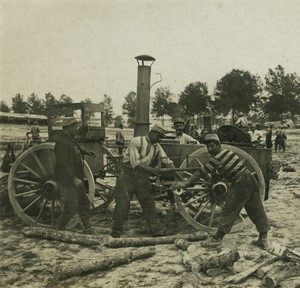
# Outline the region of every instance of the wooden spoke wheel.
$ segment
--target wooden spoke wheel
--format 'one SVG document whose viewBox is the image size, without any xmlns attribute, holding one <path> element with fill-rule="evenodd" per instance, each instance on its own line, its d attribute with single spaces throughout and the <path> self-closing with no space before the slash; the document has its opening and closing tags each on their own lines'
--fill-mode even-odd
<svg viewBox="0 0 300 288">
<path fill-rule="evenodd" d="M 181 214 L 192 226 L 199 230 L 210 232 L 215 231 L 217 228 L 219 218 L 224 202 L 215 201 L 212 195 L 211 184 L 204 181 L 200 181 L 192 188 L 188 188 L 180 195 L 174 194 L 176 203 Z M 259 192 L 262 199 L 264 199 L 265 189 L 265 183 L 263 174 L 257 162 L 249 154 L 238 148 L 230 145 L 223 144 L 221 148 L 226 148 L 238 154 L 241 158 L 245 159 L 245 164 L 258 181 L 259 185 Z M 205 146 L 192 153 L 188 159 L 181 164 L 180 168 L 195 167 L 195 169 L 201 165 L 205 165 L 209 160 L 209 155 Z M 231 232 L 234 232 L 240 230 L 248 219 L 246 212 L 243 209 L 232 227 Z M 188 179 L 192 175 L 190 171 L 184 171 L 183 174 L 184 178 Z"/>
<path fill-rule="evenodd" d="M 111 150 L 105 146 L 103 146 L 103 160 L 104 158 L 103 174 L 96 178 L 95 185 L 95 196 L 92 204 L 92 208 L 94 212 L 95 212 L 99 211 L 108 207 L 111 202 L 115 199 L 115 191 L 114 186 L 115 188 L 117 174 L 112 171 L 111 171 L 107 168 L 111 167 L 111 165 L 108 160 L 112 159 L 117 158 Z"/>
<path fill-rule="evenodd" d="M 28 225 L 36 225 L 48 227 L 55 225 L 61 212 L 62 204 L 62 197 L 59 191 L 58 186 L 53 177 L 55 162 L 54 147 L 55 143 L 45 143 L 30 148 L 20 155 L 14 163 L 11 169 L 8 180 L 8 190 L 10 201 L 17 215 Z M 93 174 L 85 161 L 84 165 L 85 181 L 88 193 L 88 198 L 92 204 L 94 200 L 95 186 Z"/>
</svg>

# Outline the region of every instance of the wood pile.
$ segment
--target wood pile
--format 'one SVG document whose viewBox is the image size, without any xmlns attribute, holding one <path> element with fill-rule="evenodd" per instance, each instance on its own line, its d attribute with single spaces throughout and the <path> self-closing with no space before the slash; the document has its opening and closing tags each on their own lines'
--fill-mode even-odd
<svg viewBox="0 0 300 288">
<path fill-rule="evenodd" d="M 242 270 L 238 273 L 235 268 L 236 261 L 240 260 L 240 255 L 237 249 L 231 250 L 224 250 L 218 253 L 212 250 L 209 253 L 200 247 L 206 247 L 206 245 L 198 245 L 182 239 L 175 240 L 175 246 L 181 249 L 185 250 L 182 257 L 182 261 L 188 271 L 192 272 L 193 276 L 191 276 L 192 281 L 183 281 L 186 285 L 182 286 L 186 288 L 201 287 L 201 285 L 206 285 L 208 280 L 203 275 L 211 277 L 216 277 L 222 274 L 229 275 L 222 279 L 223 284 L 239 284 L 243 282 L 249 277 L 254 275 L 258 278 L 262 280 L 262 284 L 266 287 L 271 288 L 275 287 L 290 288 L 300 288 L 300 252 L 289 249 L 276 243 L 272 244 L 268 251 L 273 256 L 260 263 L 256 264 L 248 269 Z M 212 284 L 217 284 L 212 281 L 209 282 Z M 196 278 L 195 274 L 199 275 Z"/>
</svg>

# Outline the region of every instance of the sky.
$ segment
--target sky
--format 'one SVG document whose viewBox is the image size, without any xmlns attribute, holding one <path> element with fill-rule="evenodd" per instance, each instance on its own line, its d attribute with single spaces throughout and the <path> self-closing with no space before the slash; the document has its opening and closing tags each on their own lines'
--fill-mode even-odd
<svg viewBox="0 0 300 288">
<path fill-rule="evenodd" d="M 137 90 L 137 67 L 136 56 L 146 54 L 156 59 L 151 68 L 151 83 L 162 80 L 151 88 L 151 96 L 158 87 L 167 87 L 177 96 L 189 83 L 198 81 L 207 83 L 210 94 L 218 81 L 233 69 L 246 70 L 263 78 L 270 68 L 274 70 L 279 64 L 284 67 L 286 73 L 300 73 L 300 0 L 121 0 L 0 0 L 0 99 L 11 105 L 11 99 L 19 92 L 25 99 L 34 92 L 43 100 L 45 93 L 50 92 L 58 99 L 63 94 L 69 96 L 76 102 L 89 98 L 96 103 L 103 101 L 104 93 L 111 97 L 115 115 L 120 115 L 122 111 L 121 107 L 127 94 Z"/>
</svg>

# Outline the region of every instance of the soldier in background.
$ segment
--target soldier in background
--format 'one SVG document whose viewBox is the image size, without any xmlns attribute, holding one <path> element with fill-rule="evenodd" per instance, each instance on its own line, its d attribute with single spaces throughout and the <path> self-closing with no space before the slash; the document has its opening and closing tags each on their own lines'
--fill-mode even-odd
<svg viewBox="0 0 300 288">
<path fill-rule="evenodd" d="M 29 136 L 31 133 L 32 142 L 31 140 L 32 144 L 40 144 L 41 142 L 40 133 L 40 129 L 37 121 L 34 121 L 33 126 L 31 128 L 30 132 L 27 132 L 26 136 Z"/>
<path fill-rule="evenodd" d="M 198 140 L 197 140 L 191 136 L 183 132 L 184 130 L 184 119 L 182 118 L 175 118 L 173 122 L 174 123 L 174 127 L 176 131 L 176 137 L 175 139 L 181 144 L 200 144 Z"/>
<path fill-rule="evenodd" d="M 266 148 L 272 148 L 273 145 L 272 140 L 273 128 L 273 124 L 271 124 L 266 131 Z"/>
<path fill-rule="evenodd" d="M 247 119 L 243 112 L 239 112 L 238 114 L 238 118 L 236 122 L 235 123 L 236 127 L 241 129 L 245 131 L 248 131 L 249 124 Z"/>
<path fill-rule="evenodd" d="M 125 139 L 123 131 L 123 125 L 121 122 L 119 125 L 119 128 L 116 133 L 116 144 L 118 147 L 118 151 L 119 155 L 122 155 L 123 153 L 123 151 L 125 143 Z"/>
</svg>

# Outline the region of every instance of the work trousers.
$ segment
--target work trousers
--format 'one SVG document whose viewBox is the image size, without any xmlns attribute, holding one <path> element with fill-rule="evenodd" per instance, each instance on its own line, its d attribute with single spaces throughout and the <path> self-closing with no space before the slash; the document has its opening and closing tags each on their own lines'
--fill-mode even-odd
<svg viewBox="0 0 300 288">
<path fill-rule="evenodd" d="M 254 176 L 249 173 L 243 177 L 239 182 L 231 185 L 228 190 L 224 205 L 221 212 L 218 230 L 224 232 L 225 234 L 230 233 L 232 227 L 239 214 L 244 207 L 249 217 L 256 227 L 256 228 L 259 233 L 266 232 L 270 230 L 267 217 L 264 209 L 263 202 L 260 196 L 258 183 Z"/>
<path fill-rule="evenodd" d="M 115 189 L 116 189 L 116 203 L 114 211 L 114 221 L 112 231 L 116 232 L 121 234 L 123 230 L 123 225 L 127 219 L 130 207 L 130 203 L 134 195 L 135 195 L 140 204 L 150 230 L 151 234 L 154 235 L 162 231 L 162 226 L 158 217 L 158 216 L 152 191 L 148 173 L 140 172 L 135 173 L 131 167 L 123 166 L 121 175 L 118 177 Z"/>
<path fill-rule="evenodd" d="M 87 228 L 90 226 L 89 221 L 89 209 L 90 203 L 86 193 L 85 189 L 81 189 L 74 185 L 63 185 L 59 184 L 59 188 L 63 198 L 63 208 L 58 223 L 59 228 L 64 229 L 67 224 L 75 214 L 79 213 L 78 214 L 81 220 L 83 227 Z"/>
</svg>

